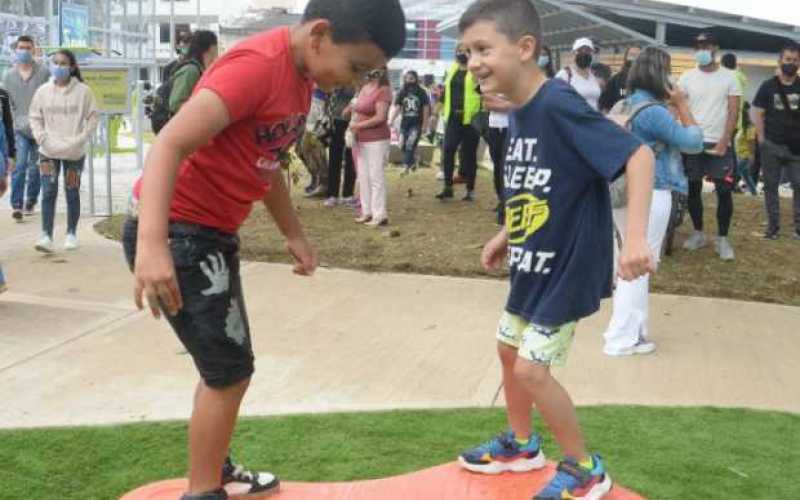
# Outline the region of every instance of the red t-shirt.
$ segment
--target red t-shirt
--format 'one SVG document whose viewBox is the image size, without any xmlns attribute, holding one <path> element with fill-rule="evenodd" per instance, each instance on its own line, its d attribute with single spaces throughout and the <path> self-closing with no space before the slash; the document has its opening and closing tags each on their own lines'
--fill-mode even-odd
<svg viewBox="0 0 800 500">
<path fill-rule="evenodd" d="M 368 120 L 375 116 L 376 112 L 376 104 L 379 102 L 384 102 L 391 105 L 392 99 L 392 92 L 390 87 L 386 86 L 382 86 L 372 90 L 360 92 L 353 109 L 358 114 L 356 122 Z M 368 128 L 358 130 L 356 135 L 359 142 L 373 142 L 385 140 L 390 140 L 391 134 L 388 123 L 384 122 Z"/>
<path fill-rule="evenodd" d="M 269 189 L 268 174 L 279 167 L 279 156 L 288 150 L 304 128 L 311 100 L 312 82 L 297 71 L 291 51 L 289 28 L 281 28 L 246 39 L 227 52 L 206 71 L 194 89 L 193 94 L 203 89 L 212 90 L 224 101 L 230 117 L 230 125 L 208 143 L 187 157 L 180 166 L 170 212 L 170 220 L 195 223 L 235 234 L 249 215 L 253 203 L 264 198 Z M 134 189 L 134 196 L 139 199 L 140 179 Z"/>
</svg>

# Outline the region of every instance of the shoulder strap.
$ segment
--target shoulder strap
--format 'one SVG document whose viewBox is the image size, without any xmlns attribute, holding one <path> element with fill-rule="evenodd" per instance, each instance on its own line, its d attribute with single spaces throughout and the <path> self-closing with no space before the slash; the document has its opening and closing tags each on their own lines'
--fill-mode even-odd
<svg viewBox="0 0 800 500">
<path fill-rule="evenodd" d="M 664 106 L 660 102 L 649 100 L 640 103 L 632 107 L 629 112 L 627 122 L 626 120 L 626 125 L 631 125 L 636 117 L 642 112 L 647 109 L 651 107 L 658 106 Z"/>
</svg>

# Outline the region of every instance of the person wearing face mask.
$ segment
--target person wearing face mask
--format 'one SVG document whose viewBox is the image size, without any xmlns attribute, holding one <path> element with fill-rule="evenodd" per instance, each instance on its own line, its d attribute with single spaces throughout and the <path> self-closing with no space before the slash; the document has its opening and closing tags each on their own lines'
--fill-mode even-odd
<svg viewBox="0 0 800 500">
<path fill-rule="evenodd" d="M 477 172 L 477 151 L 480 139 L 479 133 L 471 124 L 476 115 L 480 112 L 482 104 L 476 81 L 471 73 L 467 71 L 468 55 L 463 47 L 458 46 L 456 50 L 456 60 L 446 75 L 443 99 L 443 116 L 445 131 L 443 149 L 444 189 L 435 197 L 442 201 L 453 198 L 453 180 L 455 165 L 455 157 L 460 148 L 460 170 L 466 179 L 466 193 L 462 199 L 466 201 L 472 201 Z"/>
<path fill-rule="evenodd" d="M 768 218 L 768 224 L 765 238 L 775 240 L 779 238 L 780 209 L 778 191 L 782 171 L 786 170 L 793 190 L 794 238 L 800 240 L 800 77 L 797 72 L 800 65 L 800 45 L 793 43 L 788 45 L 781 51 L 779 61 L 779 75 L 769 79 L 762 83 L 753 102 L 752 118 L 755 125 L 760 146 L 764 183 L 765 205 Z"/>
<path fill-rule="evenodd" d="M 588 102 L 593 109 L 598 110 L 598 101 L 602 91 L 600 83 L 591 71 L 591 67 L 596 51 L 594 44 L 590 38 L 578 38 L 573 45 L 574 64 L 564 68 L 556 74 L 556 78 L 559 78 L 569 83 L 575 90 L 580 95 Z"/>
<path fill-rule="evenodd" d="M 601 95 L 598 104 L 601 112 L 607 113 L 621 100 L 628 96 L 626 91 L 629 72 L 631 67 L 638 57 L 641 52 L 641 46 L 631 46 L 625 49 L 622 69 L 611 78 Z"/>
<path fill-rule="evenodd" d="M 161 81 L 167 81 L 178 67 L 184 63 L 185 63 L 188 58 L 192 33 L 182 32 L 178 34 L 175 49 L 177 58 L 166 65 L 163 70 Z"/>
<path fill-rule="evenodd" d="M 719 46 L 715 38 L 707 33 L 701 33 L 695 40 L 697 68 L 687 71 L 680 77 L 678 85 L 687 94 L 691 111 L 704 132 L 704 152 L 686 156 L 686 171 L 689 181 L 688 208 L 695 232 L 684 242 L 684 249 L 694 251 L 706 245 L 706 239 L 703 229 L 703 210 L 702 189 L 704 177 L 711 179 L 714 183 L 718 203 L 717 210 L 718 235 L 714 249 L 722 260 L 734 260 L 734 251 L 728 236 L 734 209 L 732 196 L 735 180 L 736 167 L 731 146 L 733 134 L 737 124 L 742 92 L 733 72 L 719 65 L 715 59 Z"/>
<path fill-rule="evenodd" d="M 413 70 L 407 72 L 404 78 L 404 85 L 396 97 L 393 109 L 389 119 L 391 125 L 400 113 L 402 117 L 400 128 L 401 146 L 405 168 L 404 174 L 408 174 L 412 169 L 416 171 L 416 149 L 422 132 L 426 130 L 431 108 L 428 94 L 419 84 L 418 74 Z"/>
<path fill-rule="evenodd" d="M 46 66 L 37 63 L 34 59 L 35 44 L 33 38 L 22 34 L 16 41 L 15 66 L 6 73 L 4 85 L 12 104 L 17 167 L 11 177 L 11 196 L 12 216 L 18 223 L 23 221 L 23 207 L 25 215 L 33 215 L 40 191 L 40 177 L 37 163 L 38 157 L 38 146 L 33 136 L 29 122 L 29 110 L 31 101 L 37 89 L 49 80 L 50 74 Z"/>
<path fill-rule="evenodd" d="M 42 235 L 35 247 L 39 251 L 52 254 L 55 211 L 59 176 L 63 175 L 67 204 L 67 227 L 64 250 L 75 250 L 78 244 L 76 233 L 80 212 L 80 181 L 88 143 L 97 126 L 97 104 L 90 88 L 84 83 L 74 54 L 63 48 L 53 55 L 50 71 L 54 79 L 38 89 L 32 100 L 30 108 L 30 123 L 33 134 L 40 147 L 40 168 L 42 184 Z"/>
<path fill-rule="evenodd" d="M 218 57 L 218 43 L 216 34 L 212 31 L 198 30 L 192 36 L 186 60 L 177 67 L 172 76 L 172 87 L 169 97 L 169 110 L 172 115 L 176 114 L 180 108 L 190 97 L 195 85 L 199 80 L 204 70 L 208 68 Z"/>
<path fill-rule="evenodd" d="M 540 55 L 538 59 L 538 65 L 542 70 L 547 78 L 551 78 L 555 77 L 554 60 L 551 50 L 547 45 L 541 47 L 542 49 Z"/>
<path fill-rule="evenodd" d="M 391 134 L 387 121 L 389 109 L 392 102 L 392 92 L 387 75 L 386 67 L 369 72 L 367 81 L 360 90 L 352 109 L 354 113 L 350 128 L 355 135 L 355 143 L 354 150 L 356 158 L 357 175 L 361 204 L 361 215 L 355 221 L 373 227 L 388 226 L 388 218 L 386 201 L 387 193 L 384 169 L 388 158 Z"/>
</svg>

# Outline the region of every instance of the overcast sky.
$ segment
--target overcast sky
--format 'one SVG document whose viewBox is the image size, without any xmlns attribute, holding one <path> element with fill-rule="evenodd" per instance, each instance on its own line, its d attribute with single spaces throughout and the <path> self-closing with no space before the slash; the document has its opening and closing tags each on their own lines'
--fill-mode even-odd
<svg viewBox="0 0 800 500">
<path fill-rule="evenodd" d="M 668 3 L 693 6 L 751 17 L 793 24 L 800 26 L 800 10 L 794 0 L 679 0 L 673 0 Z M 297 0 L 297 8 L 302 9 L 307 2 L 306 0 Z M 248 0 L 235 0 L 246 6 Z"/>
</svg>

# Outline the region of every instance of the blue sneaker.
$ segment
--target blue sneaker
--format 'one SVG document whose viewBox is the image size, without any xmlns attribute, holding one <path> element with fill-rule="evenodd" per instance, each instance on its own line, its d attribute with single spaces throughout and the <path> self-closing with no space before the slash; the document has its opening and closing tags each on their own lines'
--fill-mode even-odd
<svg viewBox="0 0 800 500">
<path fill-rule="evenodd" d="M 559 463 L 556 474 L 551 481 L 543 490 L 533 497 L 533 500 L 562 500 L 566 499 L 583 500 L 600 500 L 612 489 L 612 482 L 610 476 L 606 473 L 600 455 L 592 455 L 593 469 L 582 468 L 574 459 L 567 458 Z"/>
<path fill-rule="evenodd" d="M 469 471 L 487 474 L 499 474 L 506 471 L 517 472 L 526 472 L 531 470 L 543 468 L 546 464 L 544 455 L 540 447 L 540 436 L 533 434 L 526 445 L 521 445 L 517 442 L 513 431 L 508 431 L 481 445 L 466 451 L 460 455 L 458 460 L 460 465 Z"/>
</svg>

